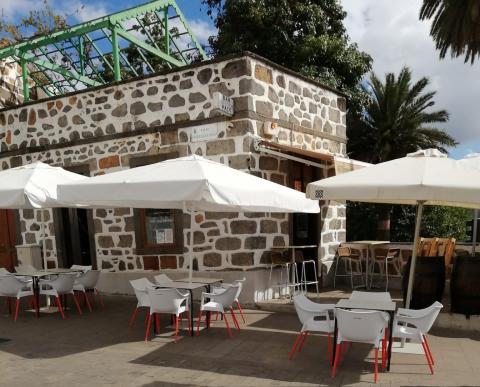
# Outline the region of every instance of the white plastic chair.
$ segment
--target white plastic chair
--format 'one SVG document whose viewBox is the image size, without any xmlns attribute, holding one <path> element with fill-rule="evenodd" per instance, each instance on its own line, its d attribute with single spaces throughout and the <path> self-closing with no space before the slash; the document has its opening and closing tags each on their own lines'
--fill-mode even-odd
<svg viewBox="0 0 480 387">
<path fill-rule="evenodd" d="M 82 292 L 84 296 L 85 301 L 90 312 L 92 312 L 92 307 L 88 295 L 89 290 L 93 293 L 95 293 L 101 306 L 104 307 L 103 301 L 96 286 L 100 275 L 100 270 L 88 270 L 75 278 L 74 287 L 74 291 Z"/>
<path fill-rule="evenodd" d="M 382 340 L 385 323 L 384 315 L 379 311 L 361 311 L 345 310 L 336 308 L 336 315 L 338 332 L 335 357 L 332 372 L 332 377 L 335 377 L 336 371 L 340 358 L 342 342 L 352 342 L 373 344 L 375 349 L 374 376 L 375 384 L 378 377 L 378 349 Z"/>
<path fill-rule="evenodd" d="M 189 299 L 189 292 L 183 293 L 176 289 L 155 289 L 147 288 L 147 293 L 150 303 L 150 311 L 147 323 L 145 341 L 148 341 L 152 316 L 154 316 L 158 332 L 160 331 L 159 314 L 168 314 L 174 316 L 175 324 L 175 342 L 177 342 L 178 336 L 178 328 L 180 316 L 184 313 L 187 313 L 189 333 L 191 336 L 190 313 L 188 309 Z"/>
<path fill-rule="evenodd" d="M 76 276 L 75 274 L 66 273 L 62 273 L 57 275 L 50 279 L 39 279 L 39 295 L 51 296 L 55 297 L 57 305 L 61 315 L 62 319 L 65 319 L 64 311 L 61 303 L 60 296 L 65 295 L 71 294 L 79 314 L 82 315 L 82 311 L 79 304 L 75 294 L 73 290 L 74 283 Z"/>
<path fill-rule="evenodd" d="M 32 301 L 35 305 L 36 300 L 35 299 L 31 281 L 29 282 L 25 282 L 17 278 L 9 273 L 9 274 L 0 275 L 0 296 L 7 297 L 7 301 L 10 298 L 15 298 L 16 300 L 15 312 L 14 317 L 14 321 L 16 321 L 18 317 L 20 301 L 21 298 L 30 296 L 32 297 Z"/>
<path fill-rule="evenodd" d="M 357 291 L 352 291 L 352 292 L 349 298 L 351 300 L 368 301 L 391 302 L 392 300 L 391 296 L 389 292 L 379 292 Z M 387 351 L 388 338 L 389 336 L 388 327 L 390 319 L 390 315 L 386 312 L 382 312 L 385 320 L 384 336 L 382 340 L 382 369 L 384 369 L 386 365 Z"/>
<path fill-rule="evenodd" d="M 212 288 L 212 293 L 218 294 L 224 292 L 222 291 L 228 287 L 228 286 L 237 285 L 238 283 L 239 287 L 234 301 L 239 311 L 242 318 L 244 325 L 246 322 L 246 320 L 244 315 L 243 310 L 239 301 L 239 297 L 243 289 L 243 285 L 246 281 L 246 277 L 241 278 L 243 279 L 234 280 L 232 284 L 224 283 L 219 286 L 213 287 Z M 217 314 L 217 320 L 218 318 L 218 312 Z"/>
<path fill-rule="evenodd" d="M 134 290 L 137 299 L 137 303 L 136 307 L 132 313 L 129 323 L 129 329 L 132 330 L 133 326 L 139 308 L 144 307 L 150 309 L 150 300 L 148 296 L 147 288 L 155 289 L 155 285 L 146 278 L 141 278 L 134 280 L 130 280 L 131 285 Z"/>
<path fill-rule="evenodd" d="M 329 355 L 331 360 L 332 348 L 331 335 L 334 331 L 334 321 L 330 319 L 330 312 L 333 315 L 335 308 L 335 304 L 322 304 L 316 303 L 308 299 L 304 294 L 293 296 L 293 301 L 297 315 L 302 325 L 302 327 L 289 354 L 289 360 L 291 360 L 296 352 L 300 352 L 303 346 L 307 336 L 310 332 L 317 332 L 327 334 L 327 342 Z"/>
<path fill-rule="evenodd" d="M 427 308 L 418 310 L 399 308 L 395 317 L 393 332 L 393 338 L 410 339 L 411 341 L 421 343 L 432 375 L 433 372 L 434 359 L 428 343 L 426 335 L 430 330 L 443 307 L 442 303 L 436 302 Z"/>
<path fill-rule="evenodd" d="M 232 285 L 226 287 L 223 292 L 215 294 L 216 293 L 202 293 L 200 310 L 197 327 L 197 336 L 199 333 L 202 317 L 202 312 L 216 312 L 221 313 L 226 325 L 229 337 L 233 337 L 226 315 L 225 311 L 230 310 L 233 322 L 238 331 L 240 328 L 234 313 L 232 306 L 237 295 L 240 284 Z M 209 327 L 210 320 L 207 317 L 207 326 Z"/>
</svg>

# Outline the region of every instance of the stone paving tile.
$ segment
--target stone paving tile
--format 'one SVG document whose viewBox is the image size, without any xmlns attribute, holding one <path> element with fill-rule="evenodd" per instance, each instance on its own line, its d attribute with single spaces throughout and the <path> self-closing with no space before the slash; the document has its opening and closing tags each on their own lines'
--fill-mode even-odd
<svg viewBox="0 0 480 387">
<path fill-rule="evenodd" d="M 234 330 L 234 339 L 228 338 L 222 321 L 213 321 L 211 330 L 202 330 L 199 336 L 192 338 L 183 336 L 174 344 L 168 318 L 162 318 L 162 334 L 144 343 L 144 314 L 139 315 L 133 331 L 128 330 L 128 320 L 135 303 L 131 297 L 106 297 L 106 308 L 79 316 L 71 309 L 65 322 L 56 315 L 47 315 L 37 319 L 27 311 L 16 324 L 6 315 L 0 315 L 0 337 L 7 340 L 0 342 L 1 386 L 39 386 L 43 385 L 69 387 L 89 385 L 98 386 L 141 386 L 145 387 L 168 386 L 178 387 L 191 386 L 373 386 L 373 352 L 368 345 L 354 344 L 345 355 L 335 379 L 330 378 L 326 338 L 319 336 L 309 335 L 302 350 L 290 362 L 287 357 L 300 326 L 294 314 L 247 310 L 247 325 L 239 332 Z M 480 335 L 448 330 L 436 330 L 431 334 L 430 343 L 436 360 L 435 375 L 430 375 L 424 357 L 419 355 L 392 354 L 392 372 L 380 372 L 377 386 L 431 386 L 480 385 Z"/>
</svg>

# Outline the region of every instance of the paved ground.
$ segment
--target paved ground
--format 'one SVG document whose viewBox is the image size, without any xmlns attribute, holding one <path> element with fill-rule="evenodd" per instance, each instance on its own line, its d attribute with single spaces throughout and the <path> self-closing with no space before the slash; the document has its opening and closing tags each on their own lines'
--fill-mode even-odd
<svg viewBox="0 0 480 387">
<path fill-rule="evenodd" d="M 130 333 L 127 328 L 129 316 L 134 304 L 133 298 L 107 297 L 105 308 L 79 316 L 73 311 L 67 311 L 68 318 L 63 322 L 57 314 L 43 316 L 38 320 L 27 312 L 15 323 L 5 315 L 0 315 L 0 386 L 102 386 L 106 385 L 129 386 L 260 386 L 368 385 L 373 382 L 372 352 L 368 346 L 355 344 L 346 356 L 335 379 L 330 379 L 326 341 L 323 337 L 309 337 L 302 352 L 291 362 L 286 358 L 300 326 L 294 314 L 247 310 L 247 325 L 230 340 L 227 336 L 222 321 L 215 322 L 210 330 L 201 332 L 199 338 L 182 337 L 177 344 L 173 343 L 167 320 L 162 320 L 163 334 L 148 343 L 143 342 L 145 316 L 139 314 L 136 326 Z M 418 386 L 435 385 L 480 385 L 480 336 L 436 330 L 430 340 L 436 361 L 436 374 L 431 376 L 423 356 L 394 354 L 392 358 L 392 372 L 380 374 L 378 385 Z"/>
</svg>

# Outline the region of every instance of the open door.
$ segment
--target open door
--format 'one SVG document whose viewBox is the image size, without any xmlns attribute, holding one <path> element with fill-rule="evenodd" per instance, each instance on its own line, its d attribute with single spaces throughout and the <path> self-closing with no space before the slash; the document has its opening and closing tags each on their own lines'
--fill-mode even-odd
<svg viewBox="0 0 480 387">
<path fill-rule="evenodd" d="M 16 244 L 15 212 L 12 210 L 5 210 L 1 209 L 0 212 L 0 267 L 6 268 L 8 270 L 12 272 L 17 263 Z"/>
<path fill-rule="evenodd" d="M 93 217 L 92 210 L 73 208 L 62 208 L 54 210 L 55 233 L 56 237 L 58 262 L 60 267 L 69 267 L 74 264 L 79 265 L 91 265 L 96 268 L 94 236 Z M 88 164 L 71 167 L 65 167 L 66 170 L 86 176 L 90 176 Z"/>
</svg>

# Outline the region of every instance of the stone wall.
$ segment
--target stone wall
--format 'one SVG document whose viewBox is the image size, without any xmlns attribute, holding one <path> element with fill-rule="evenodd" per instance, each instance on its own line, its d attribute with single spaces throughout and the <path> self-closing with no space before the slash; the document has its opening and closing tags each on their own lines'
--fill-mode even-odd
<svg viewBox="0 0 480 387">
<path fill-rule="evenodd" d="M 264 122 L 275 121 L 280 129 L 274 141 L 299 148 L 333 154 L 345 155 L 345 99 L 337 93 L 292 73 L 254 55 L 245 55 L 197 65 L 142 79 L 120 83 L 0 111 L 0 168 L 5 169 L 38 160 L 65 167 L 88 165 L 91 176 L 128 168 L 132 158 L 174 152 L 180 156 L 194 153 L 282 184 L 288 184 L 288 160 L 256 152 L 253 148 L 253 136 L 263 136 Z M 198 213 L 194 220 L 195 267 L 202 271 L 234 268 L 251 269 L 269 262 L 270 247 L 289 244 L 289 216 L 285 214 L 228 214 Z M 106 270 L 125 271 L 142 269 L 146 265 L 166 269 L 187 268 L 182 254 L 136 255 L 135 228 L 132 209 L 98 209 L 93 212 L 95 248 L 98 266 Z M 322 258 L 331 256 L 333 249 L 345 236 L 345 215 L 343 206 L 325 205 L 322 212 Z M 21 211 L 21 234 L 25 243 L 38 243 L 41 233 L 35 218 L 40 214 Z M 214 108 L 212 97 L 216 90 L 234 99 L 236 113 L 230 118 L 220 115 Z M 57 264 L 54 218 L 49 211 L 47 249 L 52 265 Z M 214 125 L 217 135 L 204 141 L 191 141 L 192 130 Z M 184 241 L 189 233 L 189 219 L 184 219 Z M 323 176 L 330 174 L 326 165 Z"/>
</svg>

